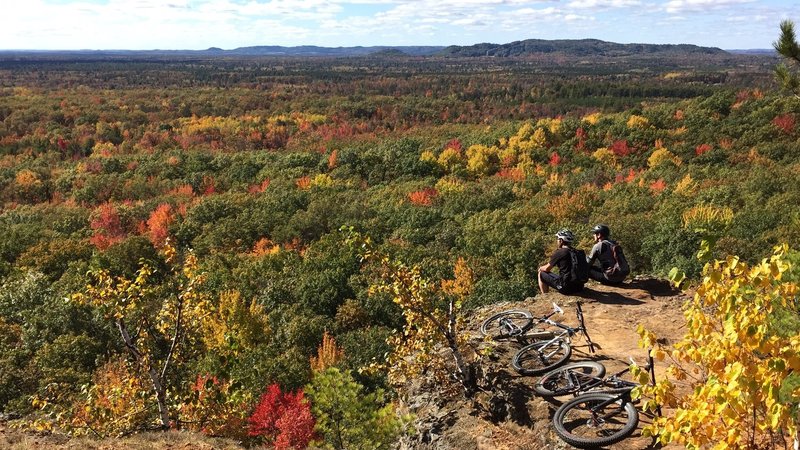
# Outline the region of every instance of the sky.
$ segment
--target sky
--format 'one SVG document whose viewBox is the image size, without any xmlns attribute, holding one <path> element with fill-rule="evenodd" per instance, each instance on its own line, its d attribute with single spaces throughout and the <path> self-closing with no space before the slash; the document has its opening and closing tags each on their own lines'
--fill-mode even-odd
<svg viewBox="0 0 800 450">
<path fill-rule="evenodd" d="M 591 38 L 620 43 L 688 44 L 728 49 L 768 49 L 778 37 L 780 21 L 788 19 L 800 23 L 800 0 L 370 0 L 1 0 L 0 5 L 0 49 L 36 50 L 117 49 L 141 50 L 164 49 L 196 50 L 217 47 L 225 49 L 261 45 L 346 47 L 355 46 L 471 45 L 485 42 L 501 44 L 526 39 L 578 39 Z"/>
</svg>

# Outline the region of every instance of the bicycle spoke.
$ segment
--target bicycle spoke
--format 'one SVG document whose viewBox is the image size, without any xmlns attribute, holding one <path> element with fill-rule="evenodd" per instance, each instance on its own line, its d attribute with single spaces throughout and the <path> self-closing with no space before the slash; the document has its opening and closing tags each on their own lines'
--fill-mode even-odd
<svg viewBox="0 0 800 450">
<path fill-rule="evenodd" d="M 598 400 L 589 400 L 570 410 L 565 416 L 563 423 L 565 429 L 571 434 L 578 437 L 591 438 L 596 438 L 612 436 L 620 432 L 630 420 L 628 414 L 618 401 L 601 407 L 602 401 Z"/>
</svg>

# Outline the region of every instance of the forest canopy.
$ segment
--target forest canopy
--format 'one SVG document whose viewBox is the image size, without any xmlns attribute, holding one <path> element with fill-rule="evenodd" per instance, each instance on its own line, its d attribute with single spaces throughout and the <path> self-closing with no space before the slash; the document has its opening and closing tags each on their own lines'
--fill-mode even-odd
<svg viewBox="0 0 800 450">
<path fill-rule="evenodd" d="M 277 443 L 313 437 L 302 389 L 309 386 L 318 418 L 336 412 L 323 402 L 333 384 L 348 390 L 354 408 L 369 412 L 377 440 L 395 436 L 403 424 L 378 420 L 391 392 L 385 372 L 364 370 L 391 350 L 386 340 L 404 325 L 404 309 L 386 293 L 370 288 L 386 269 L 365 260 L 343 229 L 369 237 L 379 254 L 418 269 L 414 276 L 443 281 L 441 299 L 457 296 L 463 309 L 536 296 L 536 270 L 552 250 L 556 229 L 575 230 L 579 247 L 589 249 L 593 224 L 608 223 L 636 273 L 664 276 L 675 266 L 695 280 L 703 271 L 697 252 L 706 241 L 708 258 L 738 257 L 752 264 L 772 254 L 775 245 L 800 243 L 800 145 L 797 123 L 800 103 L 774 89 L 772 57 L 680 54 L 672 58 L 550 61 L 542 58 L 413 58 L 394 54 L 355 58 L 232 58 L 185 60 L 0 60 L 0 355 L 0 410 L 41 419 L 36 426 L 57 426 L 79 432 L 114 435 L 155 425 L 188 427 L 229 436 L 249 424 L 253 439 Z M 280 428 L 284 423 L 305 424 L 303 429 Z M 469 273 L 469 289 L 458 287 Z"/>
</svg>

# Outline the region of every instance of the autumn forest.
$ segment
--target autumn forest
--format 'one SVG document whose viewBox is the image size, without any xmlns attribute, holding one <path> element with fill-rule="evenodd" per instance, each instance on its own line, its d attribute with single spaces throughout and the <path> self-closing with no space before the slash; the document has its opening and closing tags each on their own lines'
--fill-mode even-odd
<svg viewBox="0 0 800 450">
<path fill-rule="evenodd" d="M 409 429 L 408 418 L 394 413 L 398 381 L 417 372 L 402 357 L 431 350 L 441 337 L 421 323 L 455 305 L 463 312 L 498 302 L 537 296 L 536 271 L 553 249 L 554 232 L 564 227 L 575 231 L 581 248 L 590 248 L 592 225 L 606 222 L 624 248 L 635 275 L 683 277 L 684 287 L 702 283 L 705 263 L 732 257 L 750 265 L 774 255 L 776 245 L 800 245 L 800 101 L 777 84 L 773 71 L 780 58 L 773 55 L 694 55 L 599 57 L 532 55 L 513 57 L 411 56 L 389 53 L 355 57 L 190 57 L 0 54 L 0 411 L 26 428 L 108 437 L 150 429 L 181 428 L 279 448 L 304 448 L 311 441 L 324 448 L 350 448 L 346 442 L 372 442 L 367 448 L 387 448 Z M 356 418 L 344 434 L 334 431 L 344 411 Z M 799 329 L 790 316 L 781 318 L 781 329 Z"/>
</svg>

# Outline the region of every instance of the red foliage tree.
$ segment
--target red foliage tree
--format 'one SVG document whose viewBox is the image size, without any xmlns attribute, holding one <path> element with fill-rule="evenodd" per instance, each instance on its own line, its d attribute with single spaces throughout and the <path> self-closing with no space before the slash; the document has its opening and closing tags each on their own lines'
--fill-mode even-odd
<svg viewBox="0 0 800 450">
<path fill-rule="evenodd" d="M 449 148 L 454 150 L 460 154 L 462 153 L 463 147 L 462 143 L 461 142 L 458 138 L 454 138 L 446 143 L 444 147 L 445 149 Z"/>
<path fill-rule="evenodd" d="M 248 435 L 255 437 L 260 437 L 273 444 L 275 449 L 301 449 L 306 448 L 309 442 L 315 438 L 314 429 L 315 421 L 311 413 L 310 404 L 305 400 L 303 391 L 299 390 L 295 393 L 282 393 L 278 384 L 272 384 L 266 389 L 254 411 L 248 420 L 249 426 Z"/>
<path fill-rule="evenodd" d="M 165 203 L 160 205 L 151 213 L 147 222 L 148 232 L 150 240 L 157 249 L 163 246 L 169 234 L 169 227 L 174 221 L 174 215 L 170 204 Z"/>
<path fill-rule="evenodd" d="M 713 149 L 712 148 L 709 144 L 701 144 L 696 147 L 695 152 L 697 156 L 701 155 Z"/>
<path fill-rule="evenodd" d="M 650 184 L 650 188 L 654 193 L 658 193 L 662 192 L 666 188 L 666 184 L 664 180 L 663 179 L 659 179 Z"/>
<path fill-rule="evenodd" d="M 549 165 L 554 167 L 559 165 L 561 161 L 562 158 L 555 152 L 554 151 L 551 155 L 549 162 Z"/>
<path fill-rule="evenodd" d="M 622 157 L 626 156 L 631 153 L 631 149 L 628 144 L 627 140 L 616 140 L 611 146 L 611 151 L 616 155 Z"/>
<path fill-rule="evenodd" d="M 92 219 L 90 222 L 90 226 L 93 231 L 93 235 L 90 239 L 91 243 L 101 250 L 105 250 L 113 244 L 122 240 L 126 234 L 123 228 L 117 208 L 112 203 L 103 203 L 94 210 Z"/>
<path fill-rule="evenodd" d="M 438 191 L 434 188 L 427 188 L 417 191 L 411 192 L 408 194 L 408 198 L 411 203 L 417 206 L 428 206 L 432 205 L 434 198 L 438 196 Z"/>
<path fill-rule="evenodd" d="M 782 131 L 787 134 L 793 134 L 795 127 L 796 122 L 794 116 L 790 114 L 784 114 L 776 117 L 771 122 Z"/>
</svg>

